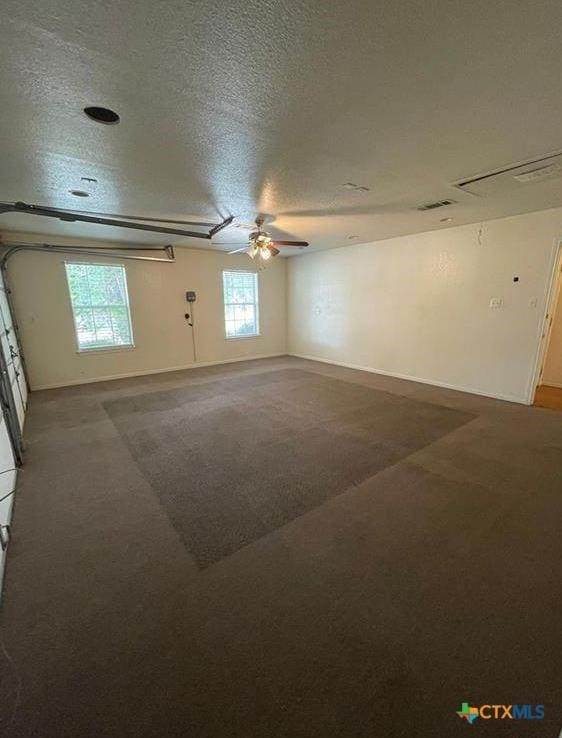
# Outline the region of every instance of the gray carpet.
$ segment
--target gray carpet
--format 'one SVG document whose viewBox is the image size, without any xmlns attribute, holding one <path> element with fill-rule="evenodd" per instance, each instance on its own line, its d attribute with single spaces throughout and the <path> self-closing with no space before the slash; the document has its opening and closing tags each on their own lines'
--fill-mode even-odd
<svg viewBox="0 0 562 738">
<path fill-rule="evenodd" d="M 104 406 L 128 446 L 139 467 L 164 506 L 172 523 L 201 569 L 212 564 L 296 518 L 473 419 L 475 415 L 296 369 L 285 369 L 247 378 L 214 381 L 206 385 L 141 394 L 106 402 Z"/>
<path fill-rule="evenodd" d="M 562 640 L 561 618 L 562 414 L 328 365 L 284 357 L 33 393 L 26 425 L 26 464 L 20 474 L 0 617 L 0 735 L 4 738 L 349 738 L 462 738 L 474 734 L 524 738 L 557 738 L 562 726 L 560 691 Z M 470 727 L 456 715 L 462 704 L 544 704 L 545 720 L 480 720 Z M 202 531 L 209 529 L 217 500 L 231 511 L 233 490 L 263 527 L 256 532 L 245 515 L 233 527 L 229 518 L 217 518 L 221 534 L 199 544 Z M 207 460 L 209 466 L 192 471 L 199 479 L 216 480 L 215 497 L 198 502 L 196 484 L 170 475 L 175 463 L 186 471 L 185 453 Z M 238 455 L 265 457 L 272 466 L 253 465 L 263 487 L 234 484 Z M 287 507 L 276 495 L 273 481 L 295 478 L 298 492 Z M 209 457 L 197 446 L 210 437 L 216 450 Z M 158 474 L 176 489 L 166 501 Z M 190 508 L 197 514 L 194 528 L 183 517 Z M 302 486 L 299 469 L 306 469 L 308 483 Z"/>
</svg>

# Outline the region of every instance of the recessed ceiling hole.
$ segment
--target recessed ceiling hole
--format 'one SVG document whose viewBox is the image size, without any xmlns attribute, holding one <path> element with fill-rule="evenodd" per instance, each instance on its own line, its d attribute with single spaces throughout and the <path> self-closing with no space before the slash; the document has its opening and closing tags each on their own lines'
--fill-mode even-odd
<svg viewBox="0 0 562 738">
<path fill-rule="evenodd" d="M 119 123 L 120 117 L 117 113 L 110 109 L 101 107 L 91 106 L 84 108 L 84 111 L 87 116 L 94 121 L 106 124 L 114 124 Z"/>
<path fill-rule="evenodd" d="M 83 176 L 82 178 L 81 176 L 81 181 L 82 181 L 90 183 L 97 183 L 97 179 L 96 179 L 92 177 Z"/>
<path fill-rule="evenodd" d="M 82 190 L 70 190 L 69 193 L 77 197 L 89 197 L 89 193 L 86 192 Z"/>
</svg>

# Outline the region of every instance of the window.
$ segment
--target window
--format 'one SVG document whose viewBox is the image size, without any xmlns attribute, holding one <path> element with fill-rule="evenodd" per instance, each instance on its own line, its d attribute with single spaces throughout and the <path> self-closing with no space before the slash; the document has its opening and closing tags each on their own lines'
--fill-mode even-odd
<svg viewBox="0 0 562 738">
<path fill-rule="evenodd" d="M 227 338 L 255 336 L 259 335 L 258 278 L 257 272 L 231 271 L 223 271 L 223 294 L 225 314 L 225 326 Z"/>
<path fill-rule="evenodd" d="M 131 323 L 125 269 L 122 265 L 105 265 L 81 263 L 66 263 L 66 272 L 72 307 L 78 347 L 79 351 L 84 351 L 108 348 L 133 346 Z"/>
</svg>

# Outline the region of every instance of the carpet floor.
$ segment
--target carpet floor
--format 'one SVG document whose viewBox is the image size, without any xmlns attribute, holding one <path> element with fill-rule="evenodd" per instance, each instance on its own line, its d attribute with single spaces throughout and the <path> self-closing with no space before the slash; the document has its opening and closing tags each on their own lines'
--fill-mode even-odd
<svg viewBox="0 0 562 738">
<path fill-rule="evenodd" d="M 20 472 L 0 620 L 0 735 L 28 738 L 287 736 L 457 736 L 478 728 L 514 738 L 557 736 L 562 726 L 561 682 L 562 650 L 561 604 L 562 414 L 288 357 L 32 393 L 26 428 L 26 464 Z M 544 720 L 479 719 L 470 727 L 455 714 L 462 704 L 544 704 Z"/>
<path fill-rule="evenodd" d="M 251 376 L 126 397 L 103 403 L 151 488 L 156 492 L 169 518 L 200 568 L 209 566 L 384 469 L 474 418 L 471 414 L 296 369 L 285 369 Z"/>
</svg>

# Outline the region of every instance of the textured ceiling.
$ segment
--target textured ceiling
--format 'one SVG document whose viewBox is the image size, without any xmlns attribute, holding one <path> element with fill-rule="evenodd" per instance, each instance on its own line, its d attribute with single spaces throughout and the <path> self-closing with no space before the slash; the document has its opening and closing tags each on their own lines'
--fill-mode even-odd
<svg viewBox="0 0 562 738">
<path fill-rule="evenodd" d="M 66 0 L 4 0 L 0 40 L 0 200 L 166 217 L 194 216 L 210 221 L 233 213 L 237 222 L 250 223 L 259 211 L 264 213 L 274 235 L 308 240 L 314 249 L 372 240 L 562 205 L 562 176 L 482 199 L 453 188 L 454 181 L 562 150 L 562 97 L 559 31 L 562 26 L 562 4 L 558 1 L 442 0 L 372 2 L 353 0 L 295 2 L 275 0 L 137 1 Z M 0 229 L 164 243 L 170 238 L 19 215 L 1 216 Z M 122 121 L 113 127 L 95 124 L 81 112 L 85 105 L 104 105 L 119 112 Z M 445 197 L 459 201 L 446 209 L 420 213 L 414 208 L 422 203 Z M 230 227 L 216 238 L 216 244 L 244 239 L 244 230 Z M 209 243 L 172 237 L 173 243 L 212 248 Z M 349 181 L 371 188 L 368 192 L 347 191 L 341 185 Z M 68 194 L 68 189 L 89 189 L 90 199 L 78 199 Z M 96 186 L 82 182 L 81 177 L 97 178 Z"/>
</svg>

